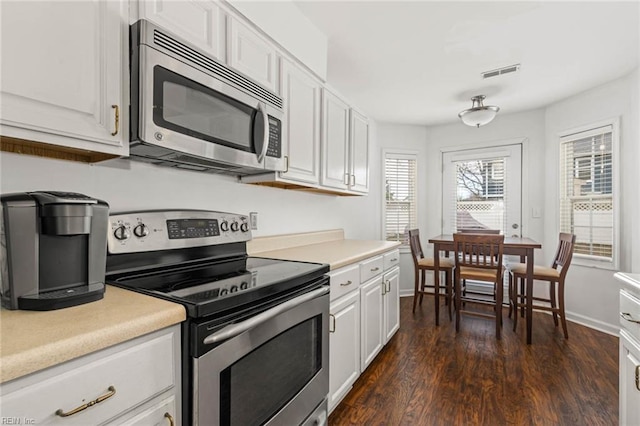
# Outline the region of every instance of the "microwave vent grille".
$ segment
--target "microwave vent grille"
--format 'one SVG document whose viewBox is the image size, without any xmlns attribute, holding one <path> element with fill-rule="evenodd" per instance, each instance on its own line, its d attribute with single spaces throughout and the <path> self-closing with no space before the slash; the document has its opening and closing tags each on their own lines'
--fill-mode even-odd
<svg viewBox="0 0 640 426">
<path fill-rule="evenodd" d="M 216 76 L 242 89 L 251 93 L 260 99 L 280 109 L 284 106 L 282 98 L 265 89 L 243 75 L 223 65 L 192 48 L 157 30 L 154 30 L 154 43 L 158 46 L 168 50 L 174 54 L 188 61 L 205 69 Z"/>
</svg>

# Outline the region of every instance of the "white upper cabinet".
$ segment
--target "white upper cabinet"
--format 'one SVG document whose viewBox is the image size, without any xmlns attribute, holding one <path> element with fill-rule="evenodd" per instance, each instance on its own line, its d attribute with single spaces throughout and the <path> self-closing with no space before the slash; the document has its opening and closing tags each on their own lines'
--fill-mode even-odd
<svg viewBox="0 0 640 426">
<path fill-rule="evenodd" d="M 94 0 L 75 2 L 41 1 L 16 1 L 0 3 L 1 13 L 2 82 L 1 133 L 6 136 L 116 155 L 128 155 L 128 130 L 126 125 L 128 114 L 128 45 L 126 11 L 127 2 Z"/>
<path fill-rule="evenodd" d="M 286 112 L 286 119 L 284 136 L 288 147 L 287 165 L 287 171 L 281 174 L 282 177 L 298 181 L 317 184 L 319 182 L 320 152 L 321 85 L 319 81 L 303 70 L 289 61 L 283 61 L 282 89 Z"/>
<path fill-rule="evenodd" d="M 367 118 L 351 108 L 350 117 L 350 140 L 351 144 L 350 151 L 350 185 L 349 189 L 356 192 L 367 193 L 369 189 L 369 127 Z"/>
<path fill-rule="evenodd" d="M 181 37 L 212 56 L 222 62 L 226 61 L 225 15 L 218 4 L 211 1 L 193 0 L 184 0 L 180 1 L 170 0 L 139 0 L 138 5 L 139 18 L 149 20 Z"/>
<path fill-rule="evenodd" d="M 342 190 L 352 193 L 367 193 L 369 188 L 369 127 L 367 118 L 355 110 L 350 109 L 349 105 L 325 88 L 324 92 L 323 103 L 322 171 L 321 182 L 324 186 Z"/>
<path fill-rule="evenodd" d="M 278 77 L 277 73 L 278 69 L 277 64 L 277 51 L 274 45 L 262 36 L 254 29 L 232 16 L 228 16 L 228 33 L 227 31 L 229 55 L 228 61 L 229 65 L 256 81 L 268 89 L 275 93 L 279 93 L 277 85 Z"/>
<path fill-rule="evenodd" d="M 349 144 L 349 106 L 342 100 L 325 88 L 323 92 L 323 112 L 322 116 L 323 120 L 321 184 L 326 187 L 343 190 L 347 190 L 349 186 L 348 162 Z"/>
</svg>

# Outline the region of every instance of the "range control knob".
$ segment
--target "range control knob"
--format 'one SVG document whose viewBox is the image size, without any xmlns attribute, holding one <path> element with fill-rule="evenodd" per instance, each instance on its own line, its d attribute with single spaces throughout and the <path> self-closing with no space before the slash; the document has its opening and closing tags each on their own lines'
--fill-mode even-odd
<svg viewBox="0 0 640 426">
<path fill-rule="evenodd" d="M 225 220 L 226 221 L 222 221 L 220 225 L 220 230 L 224 232 L 227 232 L 229 229 L 229 223 Z"/>
<path fill-rule="evenodd" d="M 130 236 L 130 232 L 128 228 L 124 225 L 120 225 L 115 229 L 114 233 L 114 237 L 118 240 L 125 240 L 129 238 Z"/>
<path fill-rule="evenodd" d="M 245 222 L 241 224 L 240 228 L 242 232 L 247 232 L 249 229 L 249 227 L 248 223 Z"/>
<path fill-rule="evenodd" d="M 149 235 L 149 229 L 146 225 L 142 224 L 140 224 L 135 227 L 133 231 L 134 235 L 140 238 L 144 237 L 148 235 Z"/>
<path fill-rule="evenodd" d="M 238 286 L 236 285 L 232 285 L 229 292 L 234 293 L 238 291 Z"/>
<path fill-rule="evenodd" d="M 239 226 L 238 222 L 236 222 L 234 221 L 231 225 L 231 229 L 233 232 L 237 232 L 239 230 Z"/>
</svg>

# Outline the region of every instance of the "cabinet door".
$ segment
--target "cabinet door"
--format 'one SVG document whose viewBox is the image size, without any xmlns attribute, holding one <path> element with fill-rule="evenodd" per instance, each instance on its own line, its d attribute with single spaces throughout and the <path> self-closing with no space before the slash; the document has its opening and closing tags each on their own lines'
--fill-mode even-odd
<svg viewBox="0 0 640 426">
<path fill-rule="evenodd" d="M 361 300 L 361 370 L 363 372 L 383 347 L 383 284 L 382 275 L 379 275 L 361 286 L 360 292 Z"/>
<path fill-rule="evenodd" d="M 395 267 L 384 275 L 383 282 L 385 286 L 384 297 L 384 343 L 386 344 L 399 328 L 399 268 Z"/>
<path fill-rule="evenodd" d="M 360 192 L 367 193 L 369 189 L 369 129 L 368 120 L 362 115 L 352 109 L 350 113 L 350 190 Z"/>
<path fill-rule="evenodd" d="M 640 424 L 640 404 L 637 403 L 640 399 L 640 343 L 623 329 L 620 334 L 619 392 L 620 414 L 620 425 L 636 425 Z"/>
<path fill-rule="evenodd" d="M 323 90 L 323 113 L 322 160 L 321 183 L 324 186 L 339 189 L 348 189 L 349 178 L 348 165 L 349 115 L 349 108 L 347 104 L 326 89 Z"/>
<path fill-rule="evenodd" d="M 128 115 L 127 102 L 122 102 L 128 90 L 128 67 L 123 59 L 128 51 L 127 23 L 122 14 L 127 2 L 94 0 L 75 2 L 41 1 L 1 2 L 2 76 L 2 102 L 1 119 L 3 135 L 125 156 L 129 150 L 124 137 L 128 132 L 123 126 Z"/>
<path fill-rule="evenodd" d="M 330 305 L 329 373 L 329 412 L 337 405 L 348 392 L 358 377 L 360 372 L 360 303 L 358 291 L 354 291 L 349 295 L 344 296 Z"/>
<path fill-rule="evenodd" d="M 283 61 L 283 73 L 282 90 L 287 117 L 285 134 L 288 147 L 288 170 L 281 176 L 299 181 L 318 184 L 319 180 L 320 157 L 320 127 L 321 105 L 321 85 L 316 79 L 293 64 L 287 61 Z"/>
<path fill-rule="evenodd" d="M 225 30 L 225 15 L 219 6 L 212 1 L 188 0 L 177 1 L 173 0 L 139 0 L 139 17 L 149 20 L 170 31 L 201 49 L 220 61 L 225 62 L 225 49 L 226 43 Z"/>
<path fill-rule="evenodd" d="M 275 93 L 279 93 L 277 89 L 277 53 L 275 47 L 271 44 L 256 31 L 233 17 L 229 16 L 227 22 L 229 27 L 228 34 L 229 55 L 228 64 L 265 87 Z"/>
</svg>

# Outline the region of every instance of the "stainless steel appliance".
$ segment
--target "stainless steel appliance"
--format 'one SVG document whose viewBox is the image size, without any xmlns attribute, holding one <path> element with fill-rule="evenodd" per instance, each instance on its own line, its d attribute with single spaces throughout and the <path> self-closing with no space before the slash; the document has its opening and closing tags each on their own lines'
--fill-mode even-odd
<svg viewBox="0 0 640 426">
<path fill-rule="evenodd" d="M 1 196 L 0 244 L 2 305 L 9 309 L 38 310 L 51 310 L 73 306 L 101 299 L 105 290 L 106 239 L 108 218 L 108 206 L 105 202 L 82 194 L 62 192 L 42 191 L 6 194 Z"/>
<path fill-rule="evenodd" d="M 184 409 L 183 425 L 323 425 L 327 420 L 329 291 L 326 265 L 252 257 L 247 256 L 245 243 L 251 239 L 248 218 L 242 215 L 205 211 L 151 211 L 111 215 L 107 265 L 107 283 L 184 304 L 188 318 L 182 327 Z"/>
<path fill-rule="evenodd" d="M 284 115 L 282 98 L 226 65 L 217 61 L 187 42 L 145 20 L 140 20 L 131 26 L 131 122 L 130 157 L 157 164 L 194 170 L 245 175 L 285 170 L 285 161 L 282 146 L 282 122 Z"/>
</svg>

